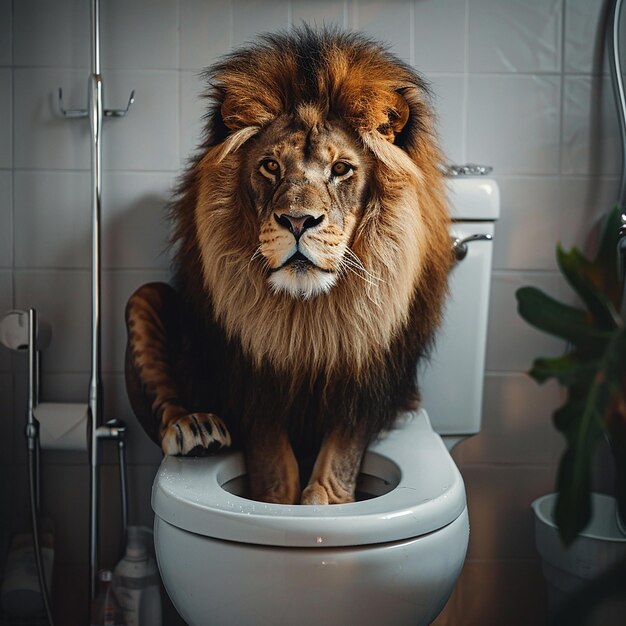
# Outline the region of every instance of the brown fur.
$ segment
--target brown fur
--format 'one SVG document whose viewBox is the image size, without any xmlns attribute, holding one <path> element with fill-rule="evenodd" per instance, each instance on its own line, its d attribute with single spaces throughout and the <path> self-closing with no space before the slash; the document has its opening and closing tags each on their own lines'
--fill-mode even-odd
<svg viewBox="0 0 626 626">
<path fill-rule="evenodd" d="M 157 315 L 142 337 L 129 335 L 128 378 L 132 404 L 149 432 L 155 433 L 154 420 L 160 421 L 160 441 L 199 429 L 189 415 L 208 410 L 220 416 L 246 451 L 252 496 L 270 501 L 295 502 L 301 497 L 297 458 L 319 454 L 301 501 L 309 503 L 350 501 L 362 452 L 370 438 L 391 425 L 399 409 L 416 402 L 415 364 L 428 348 L 440 320 L 451 256 L 440 162 L 425 85 L 413 71 L 372 41 L 357 35 L 304 28 L 286 35 L 266 36 L 261 43 L 231 55 L 208 74 L 213 103 L 201 152 L 188 170 L 171 211 L 176 249 L 176 293 L 168 290 L 166 316 Z M 294 236 L 284 228 L 286 216 L 296 224 L 314 218 L 322 223 L 308 230 L 298 244 L 320 269 L 280 266 Z M 334 284 L 323 293 L 276 293 L 267 285 L 271 274 L 282 272 L 287 285 L 303 276 L 332 277 Z M 315 164 L 351 156 L 358 164 L 349 177 L 326 182 L 304 163 L 308 149 Z M 151 287 L 129 301 L 128 326 L 150 309 Z M 276 158 L 281 164 L 280 184 L 266 171 L 256 172 L 261 156 Z M 158 351 L 151 366 L 145 363 L 149 345 Z M 203 438 L 196 433 L 194 440 L 201 449 Z"/>
</svg>

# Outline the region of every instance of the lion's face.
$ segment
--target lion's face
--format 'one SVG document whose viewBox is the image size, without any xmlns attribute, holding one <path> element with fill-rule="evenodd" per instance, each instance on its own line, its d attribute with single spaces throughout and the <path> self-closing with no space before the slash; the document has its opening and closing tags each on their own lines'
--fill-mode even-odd
<svg viewBox="0 0 626 626">
<path fill-rule="evenodd" d="M 258 251 L 266 262 L 271 288 L 277 292 L 284 292 L 298 298 L 306 298 L 329 291 L 342 275 L 353 269 L 358 262 L 349 248 L 356 226 L 361 218 L 372 167 L 371 160 L 355 136 L 342 122 L 325 120 L 309 112 L 302 112 L 298 115 L 281 116 L 266 128 L 250 144 L 246 159 L 246 169 L 252 198 L 259 220 Z"/>
</svg>

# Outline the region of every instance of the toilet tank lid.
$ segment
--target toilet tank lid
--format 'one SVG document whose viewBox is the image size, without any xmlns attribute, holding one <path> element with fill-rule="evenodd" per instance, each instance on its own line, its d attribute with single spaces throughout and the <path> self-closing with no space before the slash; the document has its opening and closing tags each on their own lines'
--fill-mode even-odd
<svg viewBox="0 0 626 626">
<path fill-rule="evenodd" d="M 371 445 L 364 460 L 362 471 L 377 476 L 396 473 L 397 486 L 390 493 L 365 501 L 341 505 L 311 506 L 267 504 L 232 495 L 219 486 L 245 473 L 242 453 L 230 453 L 217 457 L 199 458 L 165 457 L 153 483 L 152 506 L 157 516 L 178 528 L 213 538 L 261 545 L 319 548 L 376 544 L 415 538 L 440 529 L 456 520 L 466 508 L 464 485 L 459 472 L 440 437 L 433 431 L 425 411 L 406 414 L 401 422 L 383 438 Z"/>
<path fill-rule="evenodd" d="M 453 221 L 494 221 L 498 219 L 500 211 L 500 199 L 499 188 L 495 180 L 483 176 L 453 177 L 447 180 L 449 208 Z"/>
</svg>

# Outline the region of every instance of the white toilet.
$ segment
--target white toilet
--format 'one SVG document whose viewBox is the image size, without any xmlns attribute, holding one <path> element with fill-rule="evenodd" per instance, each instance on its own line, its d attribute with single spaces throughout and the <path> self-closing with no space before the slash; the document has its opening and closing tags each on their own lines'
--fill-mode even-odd
<svg viewBox="0 0 626 626">
<path fill-rule="evenodd" d="M 323 506 L 294 506 L 259 503 L 243 497 L 245 467 L 241 452 L 206 458 L 165 457 L 153 484 L 152 505 L 155 512 L 155 543 L 159 568 L 169 597 L 189 626 L 386 625 L 429 625 L 445 605 L 463 565 L 469 537 L 469 525 L 463 480 L 448 451 L 457 443 L 480 429 L 493 228 L 499 213 L 499 194 L 496 182 L 483 176 L 451 178 L 450 197 L 454 222 L 450 230 L 462 257 L 453 271 L 446 317 L 431 362 L 420 375 L 423 409 L 399 416 L 395 428 L 370 446 L 364 458 L 358 488 L 361 500 L 350 504 Z"/>
</svg>

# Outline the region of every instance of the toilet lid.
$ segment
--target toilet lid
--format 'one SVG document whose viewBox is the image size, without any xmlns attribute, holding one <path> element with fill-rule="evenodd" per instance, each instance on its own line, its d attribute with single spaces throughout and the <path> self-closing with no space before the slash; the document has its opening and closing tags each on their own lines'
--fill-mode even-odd
<svg viewBox="0 0 626 626">
<path fill-rule="evenodd" d="M 466 508 L 465 491 L 461 476 L 442 440 L 432 429 L 426 412 L 422 410 L 401 415 L 393 429 L 369 447 L 362 465 L 362 473 L 398 485 L 389 492 L 371 499 L 347 504 L 324 506 L 266 504 L 235 495 L 223 489 L 222 485 L 245 475 L 244 455 L 236 452 L 205 458 L 165 457 L 153 482 L 152 505 L 156 515 L 165 521 L 184 530 L 213 538 L 254 544 L 289 547 L 333 547 L 375 544 L 418 537 L 437 530 L 453 522 Z"/>
</svg>

